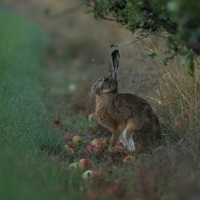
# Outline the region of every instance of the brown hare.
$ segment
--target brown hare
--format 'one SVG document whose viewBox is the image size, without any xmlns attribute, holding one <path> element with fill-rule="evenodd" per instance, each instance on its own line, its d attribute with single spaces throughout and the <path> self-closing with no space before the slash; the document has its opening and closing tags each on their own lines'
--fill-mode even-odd
<svg viewBox="0 0 200 200">
<path fill-rule="evenodd" d="M 110 130 L 112 132 L 111 143 L 111 147 L 114 147 L 118 140 L 122 140 L 123 144 L 130 150 L 140 150 L 146 146 L 153 145 L 161 138 L 161 134 L 159 121 L 157 117 L 150 106 L 147 101 L 133 94 L 129 93 L 118 93 L 118 88 L 117 73 L 119 66 L 119 60 L 120 56 L 118 50 L 114 50 L 111 55 L 109 75 L 101 78 L 96 81 L 92 88 L 92 92 L 96 95 L 96 106 L 95 110 L 99 123 Z"/>
</svg>

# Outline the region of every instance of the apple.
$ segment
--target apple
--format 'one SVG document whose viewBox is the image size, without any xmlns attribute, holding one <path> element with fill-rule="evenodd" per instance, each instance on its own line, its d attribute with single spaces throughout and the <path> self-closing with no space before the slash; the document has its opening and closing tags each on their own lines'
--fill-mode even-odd
<svg viewBox="0 0 200 200">
<path fill-rule="evenodd" d="M 84 165 L 79 162 L 74 162 L 70 164 L 69 167 L 70 170 L 78 170 L 82 171 L 84 169 Z"/>
<path fill-rule="evenodd" d="M 103 170 L 88 170 L 84 172 L 82 176 L 83 179 L 86 180 L 93 178 L 103 178 L 104 176 L 105 175 Z"/>
<path fill-rule="evenodd" d="M 89 166 L 89 160 L 85 158 L 82 158 L 79 162 L 85 167 L 83 168 L 88 168 Z"/>
<path fill-rule="evenodd" d="M 86 147 L 89 152 L 92 152 L 95 147 L 93 144 L 90 144 Z"/>
<path fill-rule="evenodd" d="M 99 153 L 103 151 L 103 147 L 101 146 L 98 146 L 94 147 L 93 151 L 96 153 Z"/>
<path fill-rule="evenodd" d="M 101 146 L 102 142 L 100 138 L 96 138 L 92 140 L 91 143 L 93 145 L 97 147 L 97 146 Z"/>
<path fill-rule="evenodd" d="M 92 175 L 92 170 L 88 170 L 84 172 L 82 176 L 83 180 L 87 180 L 91 179 Z"/>
<path fill-rule="evenodd" d="M 106 138 L 100 138 L 101 142 L 101 143 L 105 148 L 108 144 L 108 139 Z"/>
<path fill-rule="evenodd" d="M 129 155 L 129 156 L 126 157 L 123 161 L 123 162 L 125 165 L 129 165 L 133 164 L 134 160 L 135 162 L 135 157 Z"/>
<path fill-rule="evenodd" d="M 116 144 L 116 146 L 124 146 L 123 142 L 122 141 L 118 141 Z"/>
<path fill-rule="evenodd" d="M 78 145 L 77 146 L 82 144 L 83 142 L 83 138 L 80 136 L 75 136 L 72 138 L 72 142 L 74 145 Z"/>
</svg>

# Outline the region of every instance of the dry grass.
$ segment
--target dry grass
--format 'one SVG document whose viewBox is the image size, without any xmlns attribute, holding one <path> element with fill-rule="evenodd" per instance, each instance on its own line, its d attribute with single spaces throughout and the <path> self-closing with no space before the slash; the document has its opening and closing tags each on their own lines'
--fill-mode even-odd
<svg viewBox="0 0 200 200">
<path fill-rule="evenodd" d="M 162 49 L 163 41 L 160 42 L 161 46 L 154 45 L 152 38 L 148 38 L 152 51 L 156 52 L 157 56 L 154 63 L 155 63 L 154 71 L 153 72 L 157 78 L 157 86 L 155 91 L 148 98 L 152 100 L 155 107 L 161 123 L 163 128 L 163 135 L 168 136 L 176 140 L 181 138 L 194 133 L 198 133 L 200 125 L 200 114 L 199 110 L 200 98 L 200 90 L 199 79 L 200 71 L 198 62 L 197 57 L 195 64 L 195 71 L 194 76 L 189 75 L 189 68 L 188 64 L 181 65 L 181 57 L 177 56 L 172 60 L 168 62 L 167 66 L 163 64 L 162 60 L 163 58 Z"/>
</svg>

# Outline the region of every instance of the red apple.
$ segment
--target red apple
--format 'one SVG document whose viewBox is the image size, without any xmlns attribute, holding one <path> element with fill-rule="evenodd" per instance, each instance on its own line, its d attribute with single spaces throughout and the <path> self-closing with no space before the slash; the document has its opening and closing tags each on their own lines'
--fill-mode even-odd
<svg viewBox="0 0 200 200">
<path fill-rule="evenodd" d="M 97 147 L 97 146 L 101 146 L 102 142 L 100 138 L 96 138 L 92 140 L 91 143 L 93 145 Z"/>
<path fill-rule="evenodd" d="M 116 144 L 116 146 L 124 146 L 123 142 L 122 141 L 118 141 Z"/>
<path fill-rule="evenodd" d="M 95 147 L 93 144 L 90 144 L 86 147 L 89 152 L 92 152 Z"/>
<path fill-rule="evenodd" d="M 85 158 L 82 158 L 79 162 L 85 167 L 83 168 L 88 168 L 89 166 L 89 160 Z"/>
<path fill-rule="evenodd" d="M 96 153 L 99 153 L 103 151 L 103 147 L 101 146 L 98 146 L 94 147 L 93 151 Z"/>
<path fill-rule="evenodd" d="M 74 136 L 72 139 L 73 144 L 79 146 L 77 145 L 81 145 L 83 142 L 83 140 L 81 136 Z"/>
</svg>

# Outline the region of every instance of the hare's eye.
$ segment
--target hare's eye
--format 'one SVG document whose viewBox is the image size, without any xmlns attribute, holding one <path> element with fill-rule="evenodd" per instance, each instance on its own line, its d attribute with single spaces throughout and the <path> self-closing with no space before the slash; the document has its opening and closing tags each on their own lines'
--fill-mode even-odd
<svg viewBox="0 0 200 200">
<path fill-rule="evenodd" d="M 104 82 L 108 82 L 109 78 L 107 77 L 105 77 L 101 80 Z"/>
</svg>

